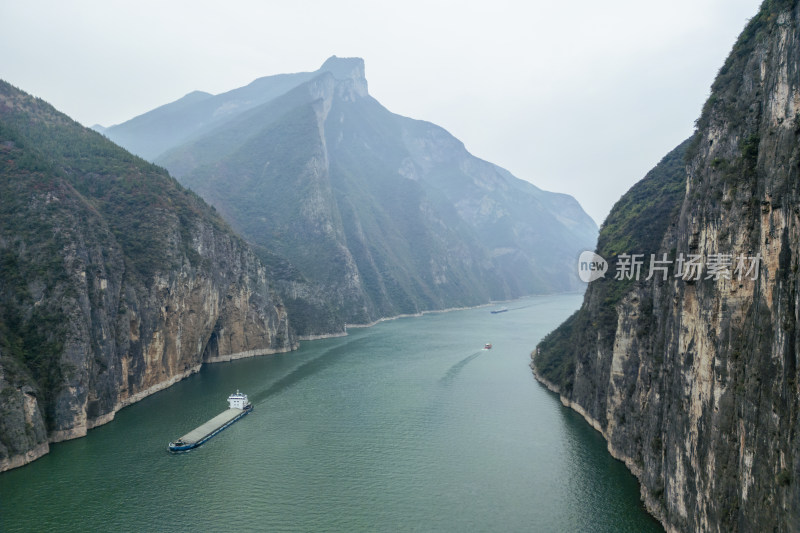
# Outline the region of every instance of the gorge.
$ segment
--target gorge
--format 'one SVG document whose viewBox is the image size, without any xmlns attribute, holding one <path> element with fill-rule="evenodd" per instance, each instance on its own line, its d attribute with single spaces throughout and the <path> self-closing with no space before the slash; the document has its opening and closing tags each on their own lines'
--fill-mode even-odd
<svg viewBox="0 0 800 533">
<path fill-rule="evenodd" d="M 267 77 L 219 96 L 196 92 L 117 127 L 96 129 L 168 167 L 184 186 L 163 169 L 124 150 L 99 133 L 81 126 L 48 104 L 4 82 L 0 83 L 0 342 L 0 471 L 20 466 L 48 452 L 50 443 L 84 436 L 89 429 L 112 420 L 117 410 L 199 371 L 202 364 L 293 350 L 301 339 L 345 334 L 347 325 L 370 324 L 386 318 L 448 308 L 473 306 L 527 295 L 575 290 L 580 282 L 569 266 L 580 250 L 594 243 L 597 227 L 571 196 L 543 191 L 495 165 L 472 156 L 457 139 L 435 125 L 392 114 L 368 95 L 362 60 L 331 58 L 317 72 Z"/>
</svg>

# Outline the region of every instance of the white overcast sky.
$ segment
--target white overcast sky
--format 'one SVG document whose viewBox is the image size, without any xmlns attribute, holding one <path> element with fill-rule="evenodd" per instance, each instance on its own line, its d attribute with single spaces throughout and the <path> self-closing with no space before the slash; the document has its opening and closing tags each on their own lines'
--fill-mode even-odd
<svg viewBox="0 0 800 533">
<path fill-rule="evenodd" d="M 616 200 L 676 145 L 690 135 L 714 77 L 748 19 L 756 14 L 760 0 L 671 0 L 472 1 L 406 0 L 401 2 L 284 0 L 240 1 L 1 1 L 0 6 L 0 78 L 43 99 L 85 125 L 119 123 L 198 89 L 217 94 L 270 74 L 316 70 L 330 55 L 363 57 L 371 94 L 394 113 L 435 122 L 463 141 L 471 153 L 501 166 L 544 189 L 572 194 L 599 224 Z"/>
</svg>

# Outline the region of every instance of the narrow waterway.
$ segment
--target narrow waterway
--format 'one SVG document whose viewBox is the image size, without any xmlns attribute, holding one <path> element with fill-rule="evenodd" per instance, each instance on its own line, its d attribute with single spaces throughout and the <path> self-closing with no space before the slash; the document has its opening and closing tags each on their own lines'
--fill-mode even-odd
<svg viewBox="0 0 800 533">
<path fill-rule="evenodd" d="M 347 337 L 305 342 L 297 352 L 210 365 L 190 378 L 119 412 L 113 422 L 89 432 L 88 437 L 52 446 L 50 454 L 26 467 L 0 474 L 0 531 L 546 531 L 638 532 L 662 530 L 643 509 L 635 477 L 608 454 L 603 437 L 534 380 L 527 365 L 535 343 L 581 305 L 578 294 L 529 298 L 509 304 L 509 312 L 494 314 L 483 308 L 394 320 L 363 329 L 352 329 Z M 167 443 L 225 409 L 227 395 L 237 389 L 249 394 L 254 411 L 195 451 L 176 455 L 166 452 Z M 485 342 L 493 342 L 492 350 L 481 350 Z"/>
</svg>

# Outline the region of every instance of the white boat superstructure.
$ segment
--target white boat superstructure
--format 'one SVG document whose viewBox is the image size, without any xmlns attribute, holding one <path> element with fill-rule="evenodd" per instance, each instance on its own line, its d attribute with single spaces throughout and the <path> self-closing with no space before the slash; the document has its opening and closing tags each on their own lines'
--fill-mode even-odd
<svg viewBox="0 0 800 533">
<path fill-rule="evenodd" d="M 239 409 L 244 410 L 250 405 L 246 394 L 240 393 L 237 388 L 237 392 L 232 394 L 228 398 L 229 408 L 234 409 Z"/>
</svg>

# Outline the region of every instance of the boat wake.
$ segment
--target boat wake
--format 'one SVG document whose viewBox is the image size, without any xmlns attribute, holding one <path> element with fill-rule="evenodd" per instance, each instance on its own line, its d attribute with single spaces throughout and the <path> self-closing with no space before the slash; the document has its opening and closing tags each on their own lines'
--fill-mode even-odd
<svg viewBox="0 0 800 533">
<path fill-rule="evenodd" d="M 332 365 L 342 356 L 352 351 L 353 344 L 363 342 L 367 338 L 363 338 L 340 345 L 324 351 L 318 356 L 302 363 L 292 370 L 286 375 L 278 379 L 265 390 L 258 393 L 252 396 L 252 403 L 257 405 L 263 402 L 272 396 L 280 393 L 293 386 L 304 379 L 311 376 Z"/>
<path fill-rule="evenodd" d="M 445 385 L 449 384 L 454 380 L 467 364 L 479 356 L 483 351 L 483 349 L 468 356 L 451 366 L 445 374 L 439 381 L 440 383 Z"/>
</svg>

